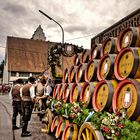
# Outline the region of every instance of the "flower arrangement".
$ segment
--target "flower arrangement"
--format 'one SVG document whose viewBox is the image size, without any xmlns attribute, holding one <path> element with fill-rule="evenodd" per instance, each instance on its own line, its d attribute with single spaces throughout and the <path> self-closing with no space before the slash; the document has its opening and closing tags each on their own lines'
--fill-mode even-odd
<svg viewBox="0 0 140 140">
<path fill-rule="evenodd" d="M 85 120 L 89 113 L 89 109 L 85 108 L 84 103 L 81 102 L 65 103 L 60 100 L 57 100 L 52 98 L 50 103 L 51 105 L 53 101 L 53 105 L 55 113 L 57 113 L 59 115 L 63 116 L 65 118 L 69 119 L 69 121 L 78 125 L 78 126 L 82 125 L 82 124 Z"/>
<path fill-rule="evenodd" d="M 139 123 L 134 121 L 132 122 L 128 119 L 126 113 L 124 109 L 120 109 L 122 110 L 115 112 L 117 113 L 112 113 L 112 114 L 107 112 L 101 113 L 103 112 L 98 112 L 94 113 L 90 120 L 94 125 L 96 128 L 96 129 L 100 130 L 106 139 L 117 140 L 138 140 L 140 137 L 140 127 Z"/>
<path fill-rule="evenodd" d="M 138 122 L 129 120 L 127 116 L 126 111 L 123 109 L 115 112 L 117 113 L 101 112 L 95 112 L 92 110 L 94 113 L 87 120 L 90 122 L 92 122 L 96 129 L 100 130 L 105 138 L 107 139 L 114 140 L 139 140 L 140 136 L 140 125 Z M 86 108 L 82 102 L 70 103 L 65 103 L 62 101 L 51 98 L 50 101 L 51 101 L 50 104 L 54 103 L 53 104 L 54 109 L 57 114 L 69 119 L 70 122 L 73 123 L 78 124 L 76 125 L 81 126 L 89 114 L 90 112 L 90 110 Z"/>
<path fill-rule="evenodd" d="M 72 106 L 70 110 L 70 115 L 69 115 L 72 120 L 72 122 L 78 125 L 79 126 L 81 126 L 85 120 L 89 113 L 89 109 L 85 108 L 84 104 L 79 102 L 80 103 L 72 103 Z"/>
</svg>

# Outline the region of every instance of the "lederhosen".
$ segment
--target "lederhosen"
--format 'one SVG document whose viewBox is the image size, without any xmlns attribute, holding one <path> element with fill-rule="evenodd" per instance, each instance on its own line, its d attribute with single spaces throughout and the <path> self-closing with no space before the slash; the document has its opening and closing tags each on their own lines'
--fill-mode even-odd
<svg viewBox="0 0 140 140">
<path fill-rule="evenodd" d="M 34 105 L 34 103 L 33 103 L 31 98 L 30 95 L 30 88 L 32 85 L 28 83 L 27 84 L 23 86 L 22 91 L 22 104 L 23 118 L 23 125 L 22 132 L 26 132 L 27 131 L 28 121 L 30 121 L 31 116 Z"/>
<path fill-rule="evenodd" d="M 22 115 L 21 99 L 20 94 L 20 86 L 19 85 L 15 85 L 12 89 L 11 91 L 12 99 L 13 113 L 12 122 L 13 126 L 16 126 L 16 118 L 19 112 L 20 115 Z"/>
</svg>

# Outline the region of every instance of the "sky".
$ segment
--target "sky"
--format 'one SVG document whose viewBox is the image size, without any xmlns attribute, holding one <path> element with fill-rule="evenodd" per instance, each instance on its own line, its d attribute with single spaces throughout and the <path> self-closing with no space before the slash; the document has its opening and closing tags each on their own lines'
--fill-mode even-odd
<svg viewBox="0 0 140 140">
<path fill-rule="evenodd" d="M 41 25 L 45 34 L 47 41 L 62 42 L 62 31 L 60 27 L 55 23 L 47 18 L 38 11 L 41 10 L 60 23 L 64 30 L 64 38 L 65 42 L 70 43 L 90 49 L 91 45 L 91 38 L 104 30 L 109 27 L 113 24 L 139 8 L 140 4 L 140 0 L 3 0 L 5 1 L 0 0 L 0 61 L 4 59 L 5 53 L 5 49 L 7 36 L 11 36 L 25 38 L 31 38 L 34 32 L 39 25 Z"/>
</svg>

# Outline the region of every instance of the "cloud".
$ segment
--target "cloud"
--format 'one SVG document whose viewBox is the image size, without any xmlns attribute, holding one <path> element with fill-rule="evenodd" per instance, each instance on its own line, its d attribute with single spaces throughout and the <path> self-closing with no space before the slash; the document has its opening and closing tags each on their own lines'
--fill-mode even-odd
<svg viewBox="0 0 140 140">
<path fill-rule="evenodd" d="M 24 14 L 25 16 L 27 13 L 26 8 L 24 6 L 17 4 L 15 6 L 15 3 L 7 3 L 2 9 L 8 13 L 13 15 L 16 16 L 14 15 L 19 16 Z"/>
<path fill-rule="evenodd" d="M 65 35 L 65 40 L 68 40 L 68 42 L 79 45 L 79 46 L 83 45 L 87 48 L 90 48 L 90 42 L 92 37 L 110 26 L 135 10 L 139 8 L 140 2 L 139 0 L 94 0 L 55 0 L 33 0 L 35 1 L 25 0 L 20 1 L 18 0 L 0 0 L 0 32 L 1 30 L 0 39 L 0 44 L 5 47 L 6 45 L 6 40 L 7 36 L 15 36 L 25 38 L 31 38 L 33 33 L 39 25 L 41 25 L 45 33 L 48 40 L 57 42 L 61 42 L 62 39 L 60 27 L 55 23 L 42 15 L 38 10 L 42 10 L 50 16 L 61 24 L 64 29 Z M 0 51 L 3 53 L 0 53 L 0 57 L 4 57 L 4 52 Z M 84 38 L 78 38 L 83 37 Z M 74 39 L 70 40 L 69 39 Z"/>
</svg>

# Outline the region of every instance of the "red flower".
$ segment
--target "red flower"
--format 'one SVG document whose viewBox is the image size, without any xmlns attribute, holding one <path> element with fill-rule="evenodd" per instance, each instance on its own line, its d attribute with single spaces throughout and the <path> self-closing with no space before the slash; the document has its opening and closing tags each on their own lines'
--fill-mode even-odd
<svg viewBox="0 0 140 140">
<path fill-rule="evenodd" d="M 125 126 L 121 123 L 116 123 L 116 126 L 123 129 L 124 127 Z"/>
<path fill-rule="evenodd" d="M 70 116 L 70 117 L 74 119 L 75 118 L 77 118 L 77 114 L 72 113 Z"/>
<path fill-rule="evenodd" d="M 120 134 L 120 132 L 118 131 L 116 131 L 115 134 L 118 138 Z"/>
<path fill-rule="evenodd" d="M 110 129 L 107 127 L 104 126 L 100 129 L 103 131 L 107 133 L 110 133 Z"/>
<path fill-rule="evenodd" d="M 116 110 L 116 115 L 118 116 L 122 116 L 122 113 L 120 111 L 119 112 L 117 108 Z"/>
</svg>

